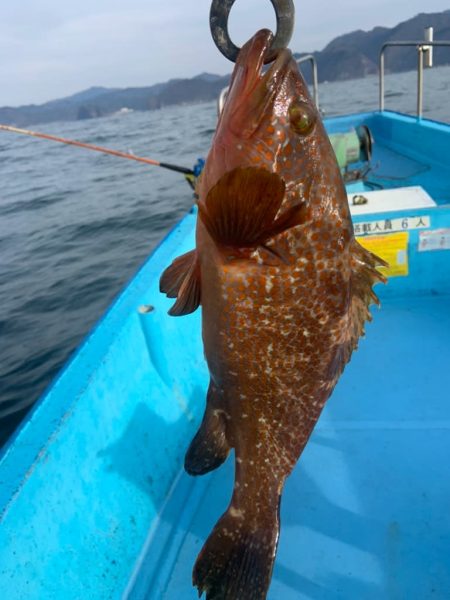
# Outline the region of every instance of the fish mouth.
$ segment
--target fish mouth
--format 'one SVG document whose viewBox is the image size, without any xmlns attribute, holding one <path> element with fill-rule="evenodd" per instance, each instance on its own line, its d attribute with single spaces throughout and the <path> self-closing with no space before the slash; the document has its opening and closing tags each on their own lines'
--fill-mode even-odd
<svg viewBox="0 0 450 600">
<path fill-rule="evenodd" d="M 271 31 L 267 29 L 262 29 L 255 34 L 251 39 L 243 48 L 238 58 L 238 63 L 244 63 L 246 67 L 248 82 L 255 81 L 266 82 L 281 74 L 285 74 L 292 55 L 291 51 L 287 48 L 279 50 L 275 56 L 275 60 L 270 60 L 273 55 L 272 45 L 274 37 Z M 264 65 L 271 62 L 273 62 L 263 75 L 262 72 Z"/>
<path fill-rule="evenodd" d="M 280 86 L 291 70 L 292 64 L 292 52 L 288 49 L 283 49 L 278 52 L 275 59 L 264 72 L 264 66 L 267 58 L 273 54 L 271 47 L 274 37 L 271 31 L 264 29 L 259 31 L 243 46 L 238 57 L 227 101 L 229 107 L 228 114 L 231 119 L 231 128 L 245 138 L 252 134 L 257 128 L 266 112 L 271 110 Z"/>
</svg>

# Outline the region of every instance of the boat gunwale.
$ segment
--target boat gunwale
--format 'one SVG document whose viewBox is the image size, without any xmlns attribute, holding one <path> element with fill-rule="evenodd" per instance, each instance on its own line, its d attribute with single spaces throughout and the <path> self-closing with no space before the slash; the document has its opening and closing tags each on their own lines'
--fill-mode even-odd
<svg viewBox="0 0 450 600">
<path fill-rule="evenodd" d="M 78 393 L 74 395 L 58 395 L 58 403 L 51 402 L 52 396 L 58 387 L 64 384 L 66 377 L 72 377 L 71 372 L 76 362 L 85 360 L 86 352 L 92 352 L 91 342 L 95 339 L 96 344 L 106 348 L 111 340 L 119 334 L 119 329 L 109 328 L 110 320 L 118 321 L 118 316 L 123 315 L 122 323 L 130 316 L 129 300 L 135 298 L 135 288 L 148 286 L 143 280 L 155 256 L 165 247 L 169 250 L 168 241 L 174 242 L 170 246 L 177 246 L 176 237 L 179 232 L 184 238 L 190 230 L 189 223 L 196 209 L 192 208 L 164 235 L 130 279 L 114 298 L 106 311 L 84 337 L 53 380 L 48 385 L 42 394 L 19 425 L 17 429 L 0 450 L 0 525 L 6 514 L 10 505 L 23 487 L 39 462 L 45 457 L 46 451 L 74 409 L 84 387 L 83 382 L 87 385 L 96 368 L 96 364 L 92 364 L 89 370 L 84 372 L 77 383 Z M 34 427 L 33 436 L 27 435 L 27 431 L 39 418 L 44 420 L 38 427 Z M 101 338 L 96 334 L 104 329 L 109 332 L 107 339 Z M 26 438 L 25 443 L 20 445 L 22 437 Z"/>
</svg>

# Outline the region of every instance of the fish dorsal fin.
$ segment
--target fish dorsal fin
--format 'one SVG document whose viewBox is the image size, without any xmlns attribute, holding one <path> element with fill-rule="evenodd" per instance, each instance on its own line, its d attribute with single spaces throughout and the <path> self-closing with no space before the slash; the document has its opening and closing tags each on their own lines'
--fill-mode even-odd
<svg viewBox="0 0 450 600">
<path fill-rule="evenodd" d="M 373 320 L 369 309 L 371 304 L 375 304 L 379 306 L 380 302 L 372 287 L 378 283 L 386 283 L 386 277 L 378 271 L 378 267 L 384 267 L 388 266 L 385 261 L 364 248 L 354 239 L 352 247 L 351 259 L 352 273 L 352 297 L 350 307 L 348 341 L 343 347 L 343 352 L 341 358 L 342 363 L 341 368 L 343 368 L 350 358 L 352 351 L 357 348 L 359 339 L 365 332 L 365 322 Z"/>
<path fill-rule="evenodd" d="M 202 220 L 209 233 L 217 243 L 228 246 L 247 247 L 253 247 L 263 243 L 271 237 L 299 223 L 299 216 L 302 211 L 295 207 L 277 218 L 277 214 L 281 206 L 285 193 L 285 184 L 283 180 L 278 174 L 269 172 L 265 169 L 253 167 L 239 167 L 225 174 L 210 190 L 205 202 L 199 202 L 199 213 Z"/>
<path fill-rule="evenodd" d="M 175 259 L 173 262 L 163 273 L 160 280 L 160 291 L 164 293 L 171 298 L 177 297 L 176 301 L 168 313 L 173 316 L 182 316 L 194 312 L 200 304 L 201 298 L 200 270 L 198 262 L 198 257 L 195 249 Z"/>
</svg>

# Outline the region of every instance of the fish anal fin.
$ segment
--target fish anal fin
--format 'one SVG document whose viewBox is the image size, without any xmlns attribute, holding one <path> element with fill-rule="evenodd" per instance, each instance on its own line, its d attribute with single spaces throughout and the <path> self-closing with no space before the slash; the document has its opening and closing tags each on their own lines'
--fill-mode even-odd
<svg viewBox="0 0 450 600">
<path fill-rule="evenodd" d="M 277 218 L 277 214 L 282 204 L 285 193 L 285 183 L 280 176 L 265 169 L 254 167 L 238 167 L 224 175 L 210 190 L 205 201 L 199 203 L 199 211 L 200 217 L 213 239 L 218 243 L 226 246 L 243 247 L 254 247 L 287 228 L 298 221 L 298 210 L 289 210 L 288 214 Z"/>
<path fill-rule="evenodd" d="M 184 464 L 186 472 L 193 476 L 202 475 L 219 467 L 226 459 L 230 451 L 230 447 L 226 435 L 226 417 L 224 411 L 219 408 L 220 400 L 218 393 L 213 384 L 210 384 L 205 412 L 202 422 L 198 431 L 192 441 L 186 454 Z"/>
</svg>

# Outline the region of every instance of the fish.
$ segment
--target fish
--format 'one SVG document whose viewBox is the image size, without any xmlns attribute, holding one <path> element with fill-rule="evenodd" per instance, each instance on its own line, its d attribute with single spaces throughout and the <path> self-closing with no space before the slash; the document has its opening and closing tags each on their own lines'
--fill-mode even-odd
<svg viewBox="0 0 450 600">
<path fill-rule="evenodd" d="M 195 249 L 175 259 L 160 277 L 160 290 L 176 300 L 168 313 L 178 317 L 202 307 L 202 337 L 210 378 L 203 420 L 185 455 L 185 471 L 198 477 L 219 467 L 234 449 L 235 483 L 229 507 L 218 521 L 199 554 L 193 570 L 193 585 L 210 600 L 263 600 L 268 594 L 279 536 L 281 496 L 286 479 L 293 470 L 334 387 L 363 334 L 366 320 L 371 320 L 370 304 L 379 302 L 372 285 L 387 280 L 377 269 L 386 263 L 362 247 L 355 239 L 344 183 L 319 113 L 289 48 L 281 50 L 271 65 L 263 67 L 274 37 L 269 30 L 260 30 L 241 48 L 232 76 L 228 94 L 198 186 L 198 213 Z"/>
</svg>

